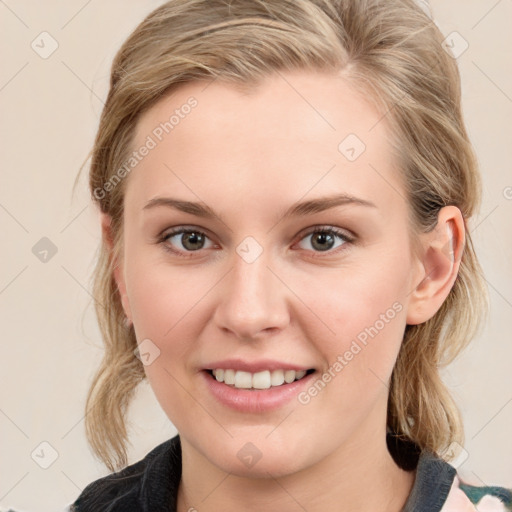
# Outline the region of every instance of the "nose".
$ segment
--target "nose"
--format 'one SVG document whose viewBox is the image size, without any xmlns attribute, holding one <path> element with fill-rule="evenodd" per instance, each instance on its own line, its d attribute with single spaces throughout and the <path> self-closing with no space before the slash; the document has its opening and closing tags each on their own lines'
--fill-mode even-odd
<svg viewBox="0 0 512 512">
<path fill-rule="evenodd" d="M 245 340 L 252 340 L 283 329 L 289 322 L 289 291 L 273 269 L 265 250 L 255 261 L 249 262 L 235 252 L 233 258 L 233 265 L 231 269 L 222 281 L 223 285 L 219 289 L 219 298 L 214 316 L 214 320 L 217 326 L 224 331 L 229 331 L 238 338 Z"/>
</svg>

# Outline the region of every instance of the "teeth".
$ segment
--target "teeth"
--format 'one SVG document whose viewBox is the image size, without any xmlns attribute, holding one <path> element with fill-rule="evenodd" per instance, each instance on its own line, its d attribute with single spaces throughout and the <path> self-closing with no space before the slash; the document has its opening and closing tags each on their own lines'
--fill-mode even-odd
<svg viewBox="0 0 512 512">
<path fill-rule="evenodd" d="M 235 374 L 235 382 L 234 386 L 237 388 L 251 388 L 252 386 L 252 377 L 251 373 L 242 371 L 237 371 Z"/>
<path fill-rule="evenodd" d="M 276 370 L 271 373 L 271 385 L 274 386 L 279 386 L 283 384 L 284 382 L 284 371 L 282 370 Z"/>
<path fill-rule="evenodd" d="M 269 371 L 262 371 L 252 375 L 252 387 L 256 389 L 267 389 L 271 387 L 271 376 Z"/>
<path fill-rule="evenodd" d="M 291 370 L 288 370 L 284 372 L 284 379 L 286 383 L 290 383 L 294 381 L 295 379 L 295 371 Z"/>
<path fill-rule="evenodd" d="M 236 371 L 232 369 L 215 369 L 211 371 L 216 380 L 239 389 L 268 389 L 271 387 L 282 386 L 285 382 L 290 383 L 303 378 L 306 374 L 305 370 L 298 371 L 290 370 L 277 370 L 271 371 L 267 370 L 255 373 L 240 371 Z"/>
<path fill-rule="evenodd" d="M 235 371 L 231 369 L 227 369 L 229 370 L 224 370 L 224 379 L 217 379 L 219 382 L 223 382 L 226 384 L 230 385 L 234 385 L 235 383 Z M 217 369 L 214 373 L 215 377 L 217 378 L 217 373 L 215 373 L 220 371 L 218 370 Z"/>
</svg>

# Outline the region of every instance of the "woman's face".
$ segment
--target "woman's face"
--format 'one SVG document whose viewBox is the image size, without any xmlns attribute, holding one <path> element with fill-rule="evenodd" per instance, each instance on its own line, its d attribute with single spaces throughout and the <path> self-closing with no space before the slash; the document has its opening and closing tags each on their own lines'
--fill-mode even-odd
<svg viewBox="0 0 512 512">
<path fill-rule="evenodd" d="M 180 433 L 186 456 L 238 475 L 285 475 L 315 464 L 339 449 L 362 449 L 376 434 L 385 432 L 388 384 L 411 311 L 411 293 L 421 278 L 422 266 L 412 257 L 408 228 L 408 205 L 391 152 L 385 119 L 339 77 L 310 72 L 277 74 L 248 95 L 219 81 L 187 84 L 149 109 L 138 123 L 133 149 L 138 151 L 137 164 L 126 179 L 123 258 L 117 276 L 126 313 L 132 319 L 147 377 L 161 406 Z M 243 389 L 215 380 L 211 369 L 238 386 L 255 386 L 270 389 Z M 313 370 L 297 381 L 279 385 L 284 377 L 294 378 L 293 370 Z"/>
</svg>

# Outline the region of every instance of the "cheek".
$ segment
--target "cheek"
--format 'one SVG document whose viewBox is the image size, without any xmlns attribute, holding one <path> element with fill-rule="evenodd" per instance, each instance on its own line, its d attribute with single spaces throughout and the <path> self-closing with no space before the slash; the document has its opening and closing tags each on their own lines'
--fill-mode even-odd
<svg viewBox="0 0 512 512">
<path fill-rule="evenodd" d="M 321 328 L 328 346 L 332 349 L 341 348 L 353 339 L 359 338 L 364 343 L 365 335 L 370 329 L 375 334 L 374 326 L 378 330 L 381 338 L 401 338 L 400 333 L 404 326 L 404 317 L 401 313 L 405 308 L 406 297 L 408 292 L 406 274 L 398 270 L 390 271 L 388 266 L 381 263 L 370 265 L 353 266 L 326 273 L 319 271 L 314 275 L 309 275 L 307 279 L 296 279 L 297 286 L 293 288 L 299 297 L 305 297 L 304 303 L 309 306 L 311 312 L 306 316 L 310 329 L 315 329 L 319 335 Z M 399 270 L 400 266 L 395 265 Z"/>
<path fill-rule="evenodd" d="M 406 323 L 406 297 L 408 293 L 406 263 L 396 264 L 383 256 L 377 263 L 355 265 L 326 274 L 319 271 L 316 276 L 296 281 L 303 284 L 295 290 L 300 297 L 307 297 L 306 303 L 316 315 L 309 313 L 302 317 L 302 328 L 321 353 L 326 365 L 337 378 L 332 390 L 341 393 L 338 399 L 341 407 L 353 400 L 345 393 L 350 390 L 353 399 L 362 405 L 365 400 L 359 401 L 364 396 L 374 395 L 390 377 L 401 345 Z"/>
<path fill-rule="evenodd" d="M 142 352 L 145 343 L 158 356 L 151 365 L 145 365 L 144 369 L 152 386 L 159 387 L 159 383 L 167 382 L 166 386 L 172 383 L 171 374 L 180 379 L 176 372 L 184 372 L 190 351 L 194 346 L 193 339 L 198 336 L 193 327 L 199 324 L 191 321 L 192 317 L 196 320 L 199 310 L 197 296 L 199 291 L 188 285 L 182 271 L 181 278 L 176 271 L 165 270 L 160 265 L 141 265 L 140 261 L 131 268 L 129 284 L 129 295 L 136 338 Z"/>
<path fill-rule="evenodd" d="M 140 334 L 146 337 L 162 339 L 172 336 L 173 332 L 179 329 L 181 320 L 200 311 L 200 302 L 208 290 L 211 277 L 204 271 L 189 269 L 184 266 L 171 266 L 160 259 L 145 257 L 142 253 L 141 257 L 134 257 L 128 264 L 128 292 L 135 325 L 139 328 Z"/>
<path fill-rule="evenodd" d="M 143 266 L 139 264 L 135 266 L 131 275 L 130 301 L 132 308 L 136 336 L 142 352 L 143 343 L 154 343 L 157 356 L 149 364 L 145 364 L 144 369 L 149 383 L 160 405 L 175 425 L 184 428 L 181 421 L 189 416 L 182 414 L 190 400 L 190 395 L 185 391 L 190 374 L 192 357 L 197 347 L 195 340 L 199 337 L 202 322 L 206 321 L 202 311 L 201 297 L 207 292 L 204 286 L 194 285 L 198 280 L 186 277 L 186 272 L 155 264 Z"/>
<path fill-rule="evenodd" d="M 330 326 L 336 334 L 313 337 L 310 330 L 311 339 L 322 354 L 326 365 L 318 380 L 300 397 L 300 404 L 312 402 L 317 417 L 325 417 L 326 424 L 332 421 L 339 426 L 339 418 L 343 418 L 344 428 L 350 429 L 367 418 L 379 403 L 378 409 L 385 406 L 391 376 L 401 344 L 405 327 L 405 310 L 394 294 L 387 290 L 380 293 L 374 289 L 372 294 L 364 294 L 360 288 L 356 293 L 339 293 L 331 295 L 324 295 L 323 302 L 316 302 L 318 310 L 331 319 Z"/>
</svg>

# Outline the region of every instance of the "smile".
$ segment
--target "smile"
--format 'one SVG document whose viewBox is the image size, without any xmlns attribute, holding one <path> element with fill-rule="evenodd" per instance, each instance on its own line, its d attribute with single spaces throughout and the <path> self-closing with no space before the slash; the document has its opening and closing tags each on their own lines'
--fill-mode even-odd
<svg viewBox="0 0 512 512">
<path fill-rule="evenodd" d="M 261 390 L 273 387 L 278 387 L 284 384 L 289 384 L 297 380 L 300 380 L 308 374 L 313 372 L 313 369 L 296 371 L 279 369 L 271 371 L 267 370 L 254 373 L 243 371 L 237 371 L 233 369 L 219 369 L 210 370 L 210 373 L 217 381 L 238 389 L 257 389 Z"/>
</svg>

